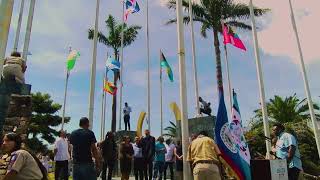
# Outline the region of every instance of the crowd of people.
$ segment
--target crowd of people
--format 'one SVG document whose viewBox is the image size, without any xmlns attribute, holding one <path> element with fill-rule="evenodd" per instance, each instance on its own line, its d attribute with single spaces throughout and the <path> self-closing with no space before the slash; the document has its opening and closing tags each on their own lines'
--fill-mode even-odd
<svg viewBox="0 0 320 180">
<path fill-rule="evenodd" d="M 132 143 L 129 136 L 124 136 L 119 146 L 117 144 L 113 132 L 108 132 L 103 141 L 97 142 L 94 134 L 89 128 L 89 119 L 84 117 L 79 122 L 80 128 L 72 132 L 67 139 L 65 131 L 61 131 L 60 136 L 56 141 L 54 147 L 55 175 L 55 179 L 68 180 L 70 175 L 70 164 L 72 164 L 72 176 L 74 180 L 96 180 L 99 176 L 104 180 L 111 180 L 114 173 L 116 162 L 120 163 L 121 180 L 128 180 L 130 175 L 133 174 L 136 180 L 174 179 L 183 180 L 183 159 L 186 158 L 190 165 L 194 180 L 203 180 L 222 179 L 223 170 L 220 157 L 221 153 L 217 145 L 213 139 L 208 136 L 207 132 L 203 131 L 196 135 L 190 137 L 188 152 L 184 157 L 183 153 L 181 140 L 165 139 L 161 136 L 157 138 L 151 136 L 149 130 L 145 130 L 144 137 L 136 137 Z M 48 168 L 44 166 L 37 157 L 25 149 L 20 136 L 15 133 L 9 133 L 4 136 L 3 140 L 2 149 L 5 155 L 1 156 L 0 169 L 0 179 L 7 180 L 34 180 L 46 180 Z M 277 138 L 276 144 L 273 146 L 274 158 L 287 159 L 289 180 L 297 180 L 302 169 L 302 165 L 299 152 L 296 138 L 292 135 L 286 132 L 284 126 L 280 124 L 275 124 L 272 129 L 274 134 Z"/>
<path fill-rule="evenodd" d="M 182 179 L 182 172 L 183 168 L 182 161 L 182 145 L 180 141 L 174 143 L 171 139 L 167 139 L 164 143 L 164 138 L 160 136 L 157 140 L 151 135 L 149 130 L 144 130 L 145 137 L 135 137 L 134 142 L 131 142 L 130 136 L 124 136 L 119 146 L 116 143 L 114 135 L 112 132 L 108 132 L 102 142 L 97 142 L 93 132 L 89 128 L 89 120 L 86 118 L 80 118 L 80 129 L 73 131 L 68 139 L 65 138 L 65 132 L 61 132 L 60 135 L 55 144 L 55 163 L 56 161 L 55 175 L 56 179 L 67 179 L 69 175 L 68 172 L 68 162 L 71 153 L 73 167 L 72 170 L 72 175 L 74 180 L 86 180 L 97 179 L 97 176 L 101 175 L 102 180 L 111 180 L 115 170 L 116 161 L 119 160 L 120 165 L 121 179 L 128 180 L 129 176 L 132 172 L 136 180 L 147 180 L 167 178 L 166 170 L 170 168 L 170 179 Z M 69 140 L 70 145 L 67 144 Z"/>
</svg>

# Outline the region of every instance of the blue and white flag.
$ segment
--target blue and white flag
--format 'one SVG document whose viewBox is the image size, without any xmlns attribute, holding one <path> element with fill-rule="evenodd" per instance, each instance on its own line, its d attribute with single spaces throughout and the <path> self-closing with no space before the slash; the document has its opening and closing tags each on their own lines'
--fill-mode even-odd
<svg viewBox="0 0 320 180">
<path fill-rule="evenodd" d="M 219 88 L 219 96 L 220 100 L 219 105 L 215 127 L 215 139 L 218 146 L 221 152 L 221 156 L 230 167 L 237 176 L 237 179 L 243 180 L 247 180 L 242 170 L 241 166 L 242 166 L 239 154 L 237 149 L 234 143 L 228 120 L 228 116 L 224 100 L 224 97 L 223 88 Z"/>
<path fill-rule="evenodd" d="M 232 136 L 234 144 L 237 149 L 241 164 L 241 170 L 244 175 L 246 178 L 246 180 L 251 180 L 251 176 L 250 161 L 251 158 L 249 148 L 244 135 L 241 118 L 240 111 L 237 99 L 237 95 L 233 90 L 233 99 L 232 118 L 232 122 L 230 122 L 230 132 Z"/>
<path fill-rule="evenodd" d="M 115 72 L 118 72 L 120 69 L 120 62 L 110 57 L 109 56 L 106 62 L 106 71 L 107 73 L 110 69 L 111 70 Z"/>
</svg>

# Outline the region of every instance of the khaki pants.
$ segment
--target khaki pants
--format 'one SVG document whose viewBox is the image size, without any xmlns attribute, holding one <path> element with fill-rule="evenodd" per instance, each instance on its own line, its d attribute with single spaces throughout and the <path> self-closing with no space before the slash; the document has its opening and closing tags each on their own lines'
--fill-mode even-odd
<svg viewBox="0 0 320 180">
<path fill-rule="evenodd" d="M 197 163 L 193 170 L 193 172 L 194 180 L 221 180 L 221 178 L 218 166 L 215 164 L 203 164 L 199 163 L 198 165 Z"/>
<path fill-rule="evenodd" d="M 5 79 L 11 77 L 9 76 L 14 76 L 16 81 L 16 82 L 20 83 L 24 83 L 25 82 L 24 73 L 22 71 L 22 67 L 20 65 L 16 64 L 6 64 L 5 66 L 4 64 L 3 71 L 3 76 Z"/>
</svg>

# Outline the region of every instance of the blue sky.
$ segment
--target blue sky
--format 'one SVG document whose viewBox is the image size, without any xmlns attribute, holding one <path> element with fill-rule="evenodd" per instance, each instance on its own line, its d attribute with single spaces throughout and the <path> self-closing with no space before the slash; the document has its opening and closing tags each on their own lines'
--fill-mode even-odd
<svg viewBox="0 0 320 180">
<path fill-rule="evenodd" d="M 37 1 L 30 45 L 30 51 L 33 55 L 28 57 L 28 69 L 26 75 L 26 82 L 32 84 L 32 92 L 38 92 L 49 93 L 56 102 L 62 104 L 63 100 L 65 77 L 65 63 L 68 51 L 70 45 L 82 54 L 70 78 L 66 112 L 67 116 L 71 116 L 71 122 L 66 126 L 69 131 L 77 129 L 79 117 L 87 116 L 88 110 L 89 84 L 93 42 L 87 39 L 87 30 L 94 26 L 95 1 L 79 0 L 56 0 L 54 1 Z M 288 7 L 286 3 L 271 0 L 267 2 L 256 0 L 259 7 L 271 8 L 272 12 L 257 20 L 260 28 L 259 35 L 262 64 L 267 100 L 275 95 L 288 96 L 296 93 L 301 98 L 305 97 L 302 79 L 297 57 L 297 51 L 288 14 Z M 178 66 L 176 25 L 164 25 L 169 18 L 175 17 L 175 12 L 167 9 L 160 0 L 151 0 L 150 5 L 151 80 L 151 132 L 156 136 L 160 135 L 159 78 L 159 49 L 162 49 L 173 69 L 175 81 L 172 83 L 164 77 L 164 126 L 168 125 L 170 120 L 174 120 L 174 116 L 169 107 L 170 102 L 179 102 L 179 71 Z M 132 117 L 132 126 L 134 130 L 139 113 L 147 110 L 147 95 L 145 20 L 145 0 L 140 1 L 141 12 L 129 16 L 128 23 L 142 26 L 137 39 L 132 45 L 124 50 L 124 79 L 123 100 L 129 103 L 133 110 Z M 231 78 L 233 86 L 238 93 L 238 98 L 243 120 L 247 123 L 253 116 L 253 110 L 259 108 L 259 95 L 251 33 L 238 31 L 239 36 L 243 39 L 248 49 L 246 53 L 228 45 L 231 70 Z M 315 7 L 319 7 L 317 0 L 310 0 L 304 3 L 293 0 L 297 17 L 310 83 L 311 91 L 315 102 L 319 102 L 319 95 L 320 85 L 319 81 L 320 55 L 315 45 L 320 39 L 315 35 L 320 29 L 311 23 L 320 18 L 320 14 Z M 199 83 L 200 95 L 206 100 L 212 102 L 214 115 L 216 114 L 218 99 L 215 74 L 215 57 L 213 49 L 213 39 L 209 31 L 207 40 L 201 37 L 199 31 L 199 23 L 195 25 L 196 34 L 197 58 L 199 77 Z M 98 48 L 94 122 L 94 130 L 98 139 L 100 136 L 101 98 L 102 77 L 107 53 L 113 52 L 100 43 Z M 185 27 L 188 106 L 188 114 L 190 118 L 195 116 L 195 106 L 194 87 L 192 73 L 190 34 L 189 27 Z M 106 33 L 105 22 L 106 18 L 110 13 L 120 21 L 122 5 L 120 1 L 101 1 L 99 29 Z M 19 4 L 16 0 L 11 27 L 7 53 L 11 52 L 18 16 Z M 107 108 L 106 129 L 110 130 L 111 118 L 111 103 L 112 97 L 108 94 L 107 101 Z M 21 50 L 24 37 L 28 3 L 25 8 L 23 29 L 20 40 L 19 49 Z M 226 90 L 226 75 L 224 71 L 224 81 Z"/>
</svg>

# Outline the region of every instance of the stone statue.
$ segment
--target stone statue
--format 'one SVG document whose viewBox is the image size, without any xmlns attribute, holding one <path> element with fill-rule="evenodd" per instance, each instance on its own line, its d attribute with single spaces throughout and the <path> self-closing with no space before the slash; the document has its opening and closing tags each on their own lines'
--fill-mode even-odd
<svg viewBox="0 0 320 180">
<path fill-rule="evenodd" d="M 2 75 L 3 79 L 8 80 L 14 80 L 18 83 L 24 84 L 25 83 L 25 79 L 24 74 L 27 68 L 25 60 L 22 58 L 20 53 L 18 52 L 12 52 L 10 57 L 5 58 Z"/>
</svg>

